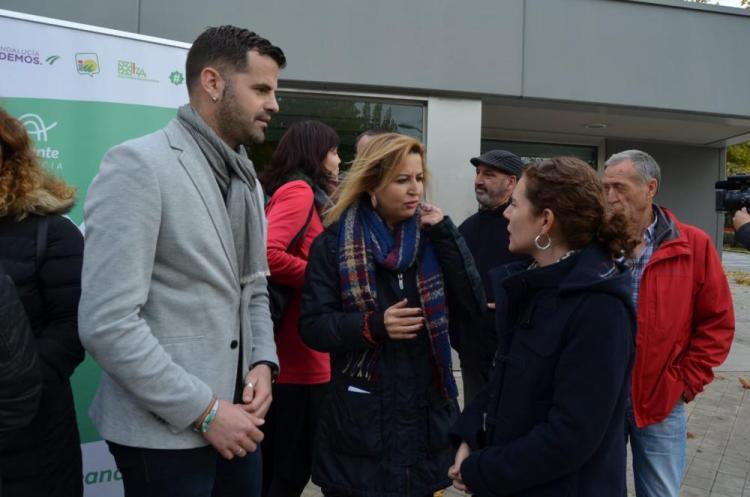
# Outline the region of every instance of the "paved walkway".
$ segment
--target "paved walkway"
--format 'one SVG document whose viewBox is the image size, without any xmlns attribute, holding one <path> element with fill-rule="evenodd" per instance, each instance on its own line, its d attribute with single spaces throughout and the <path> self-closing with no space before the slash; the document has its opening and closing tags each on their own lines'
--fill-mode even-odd
<svg viewBox="0 0 750 497">
<path fill-rule="evenodd" d="M 695 401 L 687 405 L 689 440 L 688 438 L 687 469 L 681 492 L 681 497 L 750 497 L 750 390 L 743 389 L 738 379 L 742 377 L 750 380 L 750 286 L 740 286 L 730 280 L 737 323 L 735 338 L 730 355 L 723 365 L 716 370 L 716 378 Z M 741 270 L 750 272 L 750 254 L 731 254 L 724 252 L 724 259 L 727 269 L 734 271 Z M 304 492 L 303 497 L 320 497 L 322 493 L 311 483 Z M 451 488 L 446 491 L 446 497 L 455 497 L 465 495 Z M 632 469 L 628 465 L 629 495 L 634 495 L 632 488 Z M 456 374 L 460 386 L 460 373 Z"/>
<path fill-rule="evenodd" d="M 722 254 L 722 262 L 725 268 L 730 271 L 739 271 L 750 272 L 750 256 L 747 252 L 731 251 L 724 251 Z"/>
</svg>

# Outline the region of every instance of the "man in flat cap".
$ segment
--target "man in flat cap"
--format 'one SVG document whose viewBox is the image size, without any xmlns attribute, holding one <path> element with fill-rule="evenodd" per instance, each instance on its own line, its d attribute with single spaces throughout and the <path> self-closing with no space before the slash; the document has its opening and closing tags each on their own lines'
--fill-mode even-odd
<svg viewBox="0 0 750 497">
<path fill-rule="evenodd" d="M 475 184 L 475 193 L 479 206 L 478 212 L 465 220 L 459 228 L 475 260 L 476 265 L 482 278 L 488 302 L 495 302 L 487 274 L 491 268 L 527 258 L 509 252 L 508 221 L 503 215 L 524 166 L 520 158 L 510 152 L 502 150 L 491 150 L 469 161 L 476 169 Z M 458 339 L 458 347 L 463 379 L 465 404 L 471 401 L 481 388 L 486 383 L 497 344 L 495 330 L 494 311 L 488 309 L 480 322 L 453 331 L 453 337 Z"/>
</svg>

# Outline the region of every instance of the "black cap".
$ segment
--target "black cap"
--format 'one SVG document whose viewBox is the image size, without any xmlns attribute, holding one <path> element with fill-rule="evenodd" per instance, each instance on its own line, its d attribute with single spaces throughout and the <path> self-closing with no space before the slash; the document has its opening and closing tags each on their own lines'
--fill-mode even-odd
<svg viewBox="0 0 750 497">
<path fill-rule="evenodd" d="M 503 150 L 491 150 L 478 157 L 470 159 L 471 164 L 476 167 L 481 164 L 498 169 L 504 173 L 520 177 L 523 171 L 524 165 L 520 158 L 511 152 Z"/>
</svg>

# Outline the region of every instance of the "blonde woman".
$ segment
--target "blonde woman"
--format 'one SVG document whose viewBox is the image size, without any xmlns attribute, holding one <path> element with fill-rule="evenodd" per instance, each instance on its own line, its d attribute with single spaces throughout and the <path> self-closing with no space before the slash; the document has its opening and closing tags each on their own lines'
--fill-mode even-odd
<svg viewBox="0 0 750 497">
<path fill-rule="evenodd" d="M 62 215 L 70 210 L 74 201 L 75 190 L 45 171 L 37 161 L 24 125 L 0 108 L 0 263 L 14 282 L 31 326 L 39 356 L 43 379 L 42 396 L 37 414 L 28 426 L 16 431 L 0 450 L 0 493 L 5 497 L 33 495 L 76 497 L 82 495 L 82 474 L 80 444 L 69 377 L 85 355 L 78 337 L 77 318 L 83 245 L 81 233 L 73 223 Z"/>
<path fill-rule="evenodd" d="M 422 145 L 415 139 L 390 132 L 373 138 L 357 157 L 338 193 L 338 200 L 326 217 L 327 228 L 316 240 L 311 249 L 302 300 L 300 330 L 304 342 L 313 349 L 331 353 L 332 380 L 320 415 L 312 477 L 326 496 L 427 496 L 449 484 L 446 472 L 452 461 L 448 430 L 458 413 L 448 334 L 448 319 L 473 319 L 485 305 L 480 279 L 461 237 L 450 219 L 438 207 L 423 203 L 428 174 Z"/>
</svg>

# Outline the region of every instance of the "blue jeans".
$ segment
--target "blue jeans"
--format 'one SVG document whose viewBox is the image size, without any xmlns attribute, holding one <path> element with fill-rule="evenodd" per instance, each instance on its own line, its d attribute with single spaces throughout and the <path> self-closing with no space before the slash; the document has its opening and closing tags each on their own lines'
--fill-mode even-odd
<svg viewBox="0 0 750 497">
<path fill-rule="evenodd" d="M 637 427 L 634 420 L 632 405 L 629 398 L 626 419 L 626 439 L 629 438 L 632 452 L 636 497 L 679 497 L 682 478 L 684 474 L 686 459 L 687 433 L 685 403 L 680 399 L 669 415 L 662 422 L 641 428 Z"/>
<path fill-rule="evenodd" d="M 194 449 L 171 450 L 149 449 L 124 446 L 108 441 L 107 443 L 123 479 L 124 497 L 230 497 L 237 496 L 260 497 L 262 465 L 260 449 L 242 458 L 236 458 L 230 461 L 220 456 L 211 445 Z"/>
</svg>

